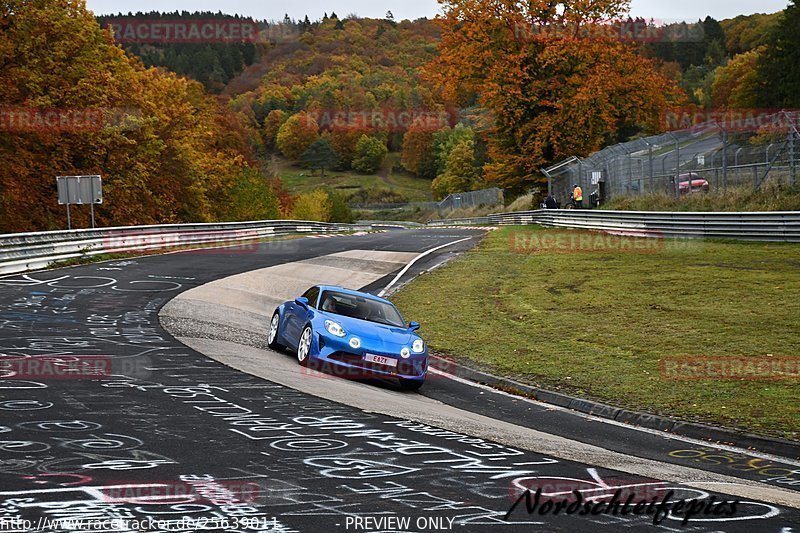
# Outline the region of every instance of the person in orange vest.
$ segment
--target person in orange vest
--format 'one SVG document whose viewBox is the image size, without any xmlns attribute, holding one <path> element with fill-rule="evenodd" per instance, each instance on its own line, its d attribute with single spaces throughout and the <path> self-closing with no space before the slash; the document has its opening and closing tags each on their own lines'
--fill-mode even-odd
<svg viewBox="0 0 800 533">
<path fill-rule="evenodd" d="M 573 189 L 573 198 L 576 208 L 582 208 L 582 188 L 578 184 L 574 184 Z"/>
</svg>

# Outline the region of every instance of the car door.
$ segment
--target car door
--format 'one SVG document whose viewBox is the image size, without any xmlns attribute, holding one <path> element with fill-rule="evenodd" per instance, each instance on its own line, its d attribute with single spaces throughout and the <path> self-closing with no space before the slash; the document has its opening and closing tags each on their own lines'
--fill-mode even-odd
<svg viewBox="0 0 800 533">
<path fill-rule="evenodd" d="M 300 337 L 302 329 L 306 322 L 308 311 L 296 303 L 292 300 L 285 305 L 285 313 L 286 317 L 284 323 L 285 339 L 292 348 L 296 347 Z M 312 287 L 305 292 L 302 296 L 308 299 L 310 308 L 316 308 L 319 291 L 319 287 Z"/>
</svg>

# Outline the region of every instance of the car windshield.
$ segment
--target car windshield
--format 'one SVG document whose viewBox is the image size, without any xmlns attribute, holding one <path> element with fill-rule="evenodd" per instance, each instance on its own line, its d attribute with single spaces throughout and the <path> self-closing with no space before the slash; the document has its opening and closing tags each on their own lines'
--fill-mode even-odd
<svg viewBox="0 0 800 533">
<path fill-rule="evenodd" d="M 322 296 L 320 309 L 326 312 L 364 320 L 377 323 L 399 327 L 404 327 L 404 321 L 399 312 L 393 305 L 366 297 L 333 291 L 325 291 Z"/>
</svg>

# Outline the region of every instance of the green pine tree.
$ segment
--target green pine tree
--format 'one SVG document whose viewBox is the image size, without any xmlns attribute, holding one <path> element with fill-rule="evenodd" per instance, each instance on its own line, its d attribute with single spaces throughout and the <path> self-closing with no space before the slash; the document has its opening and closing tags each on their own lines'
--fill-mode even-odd
<svg viewBox="0 0 800 533">
<path fill-rule="evenodd" d="M 320 175 L 324 177 L 325 170 L 335 167 L 339 161 L 339 157 L 327 139 L 316 139 L 305 151 L 301 157 L 302 163 L 313 170 L 318 169 L 322 170 Z"/>
<path fill-rule="evenodd" d="M 796 0 L 792 0 L 784 12 L 781 20 L 769 37 L 767 48 L 758 68 L 759 72 L 759 77 L 762 81 L 759 93 L 759 105 L 775 108 L 797 108 L 800 104 L 800 41 L 800 12 Z"/>
</svg>

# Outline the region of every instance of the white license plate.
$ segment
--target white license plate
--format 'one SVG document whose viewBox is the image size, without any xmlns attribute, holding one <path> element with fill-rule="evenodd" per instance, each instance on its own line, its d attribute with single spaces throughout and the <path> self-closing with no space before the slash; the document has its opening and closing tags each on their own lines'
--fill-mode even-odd
<svg viewBox="0 0 800 533">
<path fill-rule="evenodd" d="M 364 358 L 367 361 L 388 366 L 395 367 L 397 366 L 397 360 L 393 358 L 371 354 L 366 354 Z"/>
</svg>

